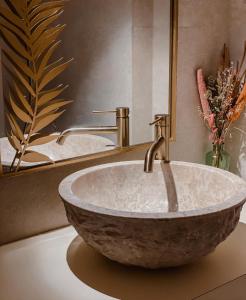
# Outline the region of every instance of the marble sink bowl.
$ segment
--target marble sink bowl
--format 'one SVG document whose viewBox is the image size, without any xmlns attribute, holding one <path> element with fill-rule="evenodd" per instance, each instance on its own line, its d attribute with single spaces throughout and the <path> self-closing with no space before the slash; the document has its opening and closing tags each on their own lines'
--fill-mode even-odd
<svg viewBox="0 0 246 300">
<path fill-rule="evenodd" d="M 69 176 L 62 181 L 59 187 L 59 193 L 64 202 L 68 219 L 86 243 L 108 258 L 126 265 L 134 265 L 149 268 L 157 268 L 183 265 L 192 262 L 213 251 L 219 243 L 225 240 L 235 228 L 239 220 L 241 210 L 246 198 L 246 182 L 231 173 L 214 168 L 197 164 L 181 162 L 172 162 L 171 167 L 176 184 L 179 206 L 178 212 L 168 212 L 168 204 L 162 170 L 159 162 L 155 162 L 154 173 L 148 174 L 143 172 L 143 161 L 130 161 L 101 165 L 79 171 Z"/>
<path fill-rule="evenodd" d="M 110 139 L 100 136 L 87 134 L 79 135 L 74 134 L 67 137 L 63 145 L 56 144 L 56 139 L 46 144 L 30 147 L 29 149 L 46 155 L 50 158 L 55 162 L 62 160 L 81 156 L 95 153 L 109 150 L 114 148 L 113 143 Z M 2 159 L 2 164 L 7 167 L 11 165 L 16 152 L 9 142 L 7 137 L 2 137 L 4 138 L 0 138 L 0 147 Z M 45 162 L 36 163 L 26 162 L 22 161 L 21 166 L 23 168 L 31 167 L 37 165 L 44 164 Z M 59 136 L 59 132 L 53 135 Z M 111 145 L 113 147 L 107 147 Z"/>
</svg>

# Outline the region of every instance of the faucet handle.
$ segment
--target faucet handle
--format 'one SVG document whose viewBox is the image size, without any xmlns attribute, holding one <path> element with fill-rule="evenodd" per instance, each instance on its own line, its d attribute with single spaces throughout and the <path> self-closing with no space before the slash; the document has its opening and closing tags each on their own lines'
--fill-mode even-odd
<svg viewBox="0 0 246 300">
<path fill-rule="evenodd" d="M 170 124 L 170 116 L 167 114 L 158 114 L 156 115 L 155 116 L 155 120 L 152 122 L 148 124 L 150 125 L 154 125 L 156 124 L 163 127 L 168 127 L 170 126 L 169 122 Z"/>
<path fill-rule="evenodd" d="M 153 122 L 149 123 L 150 126 L 154 125 L 162 121 L 164 118 L 163 116 L 160 116 L 156 118 Z"/>
<path fill-rule="evenodd" d="M 114 110 L 107 110 L 103 111 L 99 110 L 95 110 L 93 111 L 92 112 L 92 113 L 97 114 L 113 113 L 116 113 L 118 111 Z"/>
<path fill-rule="evenodd" d="M 115 113 L 116 113 L 116 117 L 119 118 L 128 118 L 129 116 L 129 108 L 127 107 L 118 107 L 114 110 L 108 110 L 104 111 L 98 110 L 93 111 L 92 113 L 98 114 Z"/>
</svg>

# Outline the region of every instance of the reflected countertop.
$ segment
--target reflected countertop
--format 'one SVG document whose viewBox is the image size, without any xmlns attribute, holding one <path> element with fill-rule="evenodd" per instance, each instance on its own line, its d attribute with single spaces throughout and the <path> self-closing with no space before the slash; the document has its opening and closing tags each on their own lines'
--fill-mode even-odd
<svg viewBox="0 0 246 300">
<path fill-rule="evenodd" d="M 140 268 L 126 267 L 110 261 L 97 253 L 85 244 L 72 227 L 65 228 L 0 247 L 0 300 L 110 300 L 114 299 L 131 300 L 179 300 L 193 299 L 246 273 L 246 224 L 240 223 L 234 233 L 211 254 L 198 262 L 184 267 L 161 270 L 145 270 Z"/>
</svg>

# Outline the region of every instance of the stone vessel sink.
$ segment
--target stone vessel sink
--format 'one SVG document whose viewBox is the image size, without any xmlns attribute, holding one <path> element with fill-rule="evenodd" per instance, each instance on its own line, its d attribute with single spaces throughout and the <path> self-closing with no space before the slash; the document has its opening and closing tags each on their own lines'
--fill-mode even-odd
<svg viewBox="0 0 246 300">
<path fill-rule="evenodd" d="M 134 265 L 149 268 L 157 268 L 183 265 L 192 262 L 213 251 L 219 243 L 225 240 L 235 228 L 239 220 L 241 210 L 246 198 L 246 182 L 231 173 L 214 168 L 197 164 L 181 162 L 172 162 L 171 167 L 176 184 L 179 206 L 178 212 L 168 212 L 168 203 L 164 181 L 160 163 L 156 161 L 153 173 L 149 174 L 143 172 L 143 161 L 132 161 L 107 164 L 85 169 L 69 176 L 62 181 L 59 187 L 59 193 L 63 200 L 69 221 L 88 244 L 105 256 L 112 260 L 128 265 Z"/>
</svg>

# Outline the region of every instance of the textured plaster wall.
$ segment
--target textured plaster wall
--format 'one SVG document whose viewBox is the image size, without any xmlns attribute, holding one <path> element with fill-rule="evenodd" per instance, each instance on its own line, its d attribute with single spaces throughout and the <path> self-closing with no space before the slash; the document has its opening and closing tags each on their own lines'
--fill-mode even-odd
<svg viewBox="0 0 246 300">
<path fill-rule="evenodd" d="M 231 55 L 233 60 L 240 60 L 242 56 L 243 52 L 243 45 L 246 40 L 246 29 L 245 25 L 246 15 L 246 0 L 230 0 L 230 37 L 229 44 L 231 51 Z M 244 113 L 241 117 L 239 121 L 235 123 L 235 125 L 232 129 L 230 138 L 227 142 L 227 148 L 232 157 L 231 166 L 231 171 L 232 171 L 246 179 L 246 134 L 239 130 L 246 132 L 246 114 Z"/>
<path fill-rule="evenodd" d="M 207 74 L 215 71 L 218 63 L 219 55 L 224 43 L 229 41 L 229 30 L 228 17 L 230 1 L 228 0 L 179 0 L 179 29 L 178 52 L 178 66 L 177 89 L 177 131 L 176 142 L 171 145 L 171 150 L 172 159 L 188 161 L 201 163 L 204 162 L 204 154 L 208 148 L 208 134 L 198 113 L 198 105 L 199 101 L 196 83 L 195 70 L 201 66 L 205 69 Z"/>
<path fill-rule="evenodd" d="M 172 146 L 172 155 L 173 159 L 204 163 L 204 153 L 211 147 L 208 141 L 208 133 L 203 124 L 197 111 L 197 105 L 199 100 L 196 85 L 195 70 L 200 66 L 202 66 L 206 74 L 216 71 L 218 60 L 223 44 L 226 42 L 230 49 L 232 60 L 241 60 L 243 49 L 243 44 L 246 39 L 246 30 L 244 25 L 246 17 L 246 4 L 245 0 L 179 0 L 179 13 L 178 69 L 177 102 L 177 137 L 176 141 Z M 231 155 L 231 171 L 241 176 L 246 180 L 246 134 L 241 131 L 246 131 L 246 116 L 244 113 L 241 118 L 232 129 L 226 144 L 226 148 Z"/>
<path fill-rule="evenodd" d="M 172 146 L 172 155 L 173 159 L 204 163 L 204 153 L 211 147 L 208 141 L 208 132 L 205 128 L 202 121 L 199 116 L 197 109 L 199 98 L 196 85 L 195 70 L 201 65 L 207 75 L 216 71 L 220 53 L 224 43 L 227 43 L 230 49 L 232 60 L 241 60 L 243 49 L 243 44 L 246 39 L 246 30 L 244 25 L 246 17 L 246 4 L 245 0 L 179 0 L 179 7 L 178 75 L 178 81 L 177 90 L 178 94 L 177 101 L 177 137 L 176 141 Z M 241 118 L 232 129 L 226 144 L 226 148 L 231 155 L 231 171 L 241 176 L 246 179 L 246 136 L 242 131 L 246 131 L 246 116 L 244 113 Z"/>
</svg>

